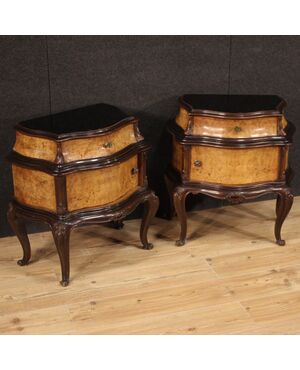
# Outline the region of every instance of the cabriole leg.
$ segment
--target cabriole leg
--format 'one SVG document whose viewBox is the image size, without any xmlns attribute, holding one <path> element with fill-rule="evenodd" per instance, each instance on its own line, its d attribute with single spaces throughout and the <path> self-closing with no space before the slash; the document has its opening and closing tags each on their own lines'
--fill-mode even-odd
<svg viewBox="0 0 300 370">
<path fill-rule="evenodd" d="M 10 225 L 13 230 L 18 238 L 23 250 L 23 258 L 17 261 L 18 265 L 23 266 L 28 264 L 30 260 L 31 256 L 31 250 L 30 243 L 28 237 L 25 223 L 17 214 L 13 204 L 11 203 L 10 202 L 9 207 L 7 214 L 7 217 Z"/>
<path fill-rule="evenodd" d="M 173 195 L 174 188 L 175 186 L 173 182 L 169 178 L 166 174 L 164 177 L 167 190 L 169 197 L 170 207 L 167 213 L 167 218 L 171 220 L 175 215 L 176 214 L 174 206 Z"/>
<path fill-rule="evenodd" d="M 155 215 L 158 209 L 159 203 L 158 197 L 152 192 L 147 199 L 144 204 L 144 212 L 141 224 L 140 231 L 140 239 L 143 246 L 143 249 L 147 249 L 149 250 L 153 248 L 153 244 L 149 243 L 147 237 L 148 230 L 150 223 Z"/>
<path fill-rule="evenodd" d="M 292 206 L 293 202 L 293 194 L 291 193 L 289 188 L 286 188 L 279 192 L 278 194 L 276 206 L 276 212 L 275 233 L 276 243 L 281 246 L 285 246 L 285 240 L 281 240 L 281 230 L 283 223 L 285 220 Z"/>
<path fill-rule="evenodd" d="M 186 241 L 187 227 L 187 222 L 186 211 L 185 202 L 188 191 L 181 187 L 177 187 L 174 191 L 173 196 L 174 206 L 179 219 L 180 225 L 181 226 L 180 237 L 176 242 L 177 247 L 178 246 L 182 246 L 184 245 Z"/>
<path fill-rule="evenodd" d="M 51 224 L 51 228 L 59 257 L 60 259 L 62 276 L 61 285 L 66 287 L 69 283 L 70 266 L 69 257 L 69 243 L 71 227 L 61 222 L 56 222 Z"/>
</svg>

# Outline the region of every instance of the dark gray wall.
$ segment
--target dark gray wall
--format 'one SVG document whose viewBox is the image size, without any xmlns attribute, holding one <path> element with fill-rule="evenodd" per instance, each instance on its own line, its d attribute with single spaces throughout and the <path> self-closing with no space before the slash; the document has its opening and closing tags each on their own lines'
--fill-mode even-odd
<svg viewBox="0 0 300 370">
<path fill-rule="evenodd" d="M 150 184 L 161 197 L 161 214 L 167 206 L 166 193 L 162 181 L 163 163 L 167 155 L 164 143 L 164 128 L 167 120 L 176 113 L 177 97 L 185 93 L 238 93 L 279 94 L 288 101 L 287 117 L 298 126 L 297 119 L 300 113 L 300 37 L 294 36 L 154 36 L 17 36 L 2 36 L 0 40 L 0 106 L 1 154 L 2 160 L 9 151 L 14 141 L 13 125 L 21 120 L 100 102 L 113 104 L 140 118 L 140 129 L 153 146 L 148 168 Z M 1 214 L 0 235 L 7 235 L 11 233 L 6 220 L 7 205 L 12 191 L 11 173 L 9 165 L 2 161 L 0 176 L 2 183 L 0 195 Z M 294 181 L 294 192 L 300 195 L 300 184 L 299 167 L 300 150 L 298 145 L 300 130 L 298 130 L 291 156 L 291 161 L 296 173 Z M 222 202 L 202 197 L 191 197 L 189 201 L 189 208 L 219 206 Z M 40 226 L 32 225 L 30 231 L 42 230 Z M 139 216 L 139 210 L 133 216 Z"/>
</svg>

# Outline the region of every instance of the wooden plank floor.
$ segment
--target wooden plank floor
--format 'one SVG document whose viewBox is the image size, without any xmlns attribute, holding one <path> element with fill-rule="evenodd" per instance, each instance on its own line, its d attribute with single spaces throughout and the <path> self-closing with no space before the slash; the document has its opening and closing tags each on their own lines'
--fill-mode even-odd
<svg viewBox="0 0 300 370">
<path fill-rule="evenodd" d="M 300 334 L 300 197 L 296 197 L 291 213 L 283 226 L 283 236 L 287 241 L 285 248 L 275 245 L 273 233 L 275 200 L 244 204 L 190 213 L 188 222 L 190 241 L 183 247 L 175 247 L 174 242 L 178 233 L 177 220 L 169 221 L 156 219 L 149 233 L 149 239 L 154 242 L 155 248 L 150 251 L 139 249 L 138 233 L 139 221 L 127 221 L 123 230 L 114 230 L 104 226 L 91 226 L 74 230 L 71 239 L 71 283 L 66 289 L 59 286 L 60 272 L 58 260 L 50 232 L 30 235 L 33 252 L 32 263 L 24 267 L 17 266 L 16 261 L 22 255 L 16 237 L 0 238 L 0 334 L 17 334 Z"/>
</svg>

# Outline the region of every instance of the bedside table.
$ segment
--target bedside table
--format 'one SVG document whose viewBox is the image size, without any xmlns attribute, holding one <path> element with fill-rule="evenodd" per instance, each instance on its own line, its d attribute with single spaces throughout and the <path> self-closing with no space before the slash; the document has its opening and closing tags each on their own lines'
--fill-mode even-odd
<svg viewBox="0 0 300 370">
<path fill-rule="evenodd" d="M 148 227 L 158 208 L 158 197 L 147 187 L 146 168 L 146 154 L 149 149 L 138 129 L 138 120 L 125 114 L 115 107 L 103 103 L 87 107 L 22 122 L 16 126 L 16 141 L 9 159 L 12 163 L 14 195 L 8 211 L 8 219 L 22 246 L 24 254 L 18 264 L 22 266 L 29 263 L 31 252 L 25 225 L 25 219 L 45 222 L 50 225 L 61 263 L 62 275 L 61 285 L 66 286 L 69 282 L 69 239 L 71 229 L 80 225 L 113 221 L 117 227 L 122 227 L 122 219 L 131 212 L 141 203 L 145 203 L 144 215 L 141 223 L 140 238 L 144 249 L 151 249 L 152 245 L 147 240 Z"/>
<path fill-rule="evenodd" d="M 191 193 L 195 194 L 199 193 L 220 199 L 225 199 L 233 203 L 237 203 L 271 193 L 277 194 L 275 233 L 276 243 L 283 246 L 285 242 L 281 237 L 281 227 L 292 206 L 293 198 L 289 185 L 291 178 L 291 171 L 288 164 L 288 153 L 294 129 L 292 124 L 286 121 L 284 114 L 285 101 L 278 96 L 232 95 L 184 95 L 179 100 L 179 111 L 174 122 L 170 122 L 168 129 L 171 134 L 173 142 L 173 150 L 172 163 L 166 174 L 166 181 L 172 204 L 178 216 L 181 227 L 180 237 L 176 245 L 184 245 L 186 241 L 187 225 L 185 202 L 187 194 Z"/>
</svg>

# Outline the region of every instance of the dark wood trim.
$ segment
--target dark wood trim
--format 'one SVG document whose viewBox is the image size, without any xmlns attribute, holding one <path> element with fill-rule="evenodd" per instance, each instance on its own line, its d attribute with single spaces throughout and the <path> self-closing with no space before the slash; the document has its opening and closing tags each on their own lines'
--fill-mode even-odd
<svg viewBox="0 0 300 370">
<path fill-rule="evenodd" d="M 237 138 L 239 139 L 231 138 L 223 138 L 206 136 L 188 135 L 185 132 L 181 127 L 177 125 L 175 121 L 170 121 L 167 128 L 169 132 L 175 136 L 177 142 L 188 145 L 197 145 L 202 144 L 207 146 L 216 147 L 226 147 L 239 148 L 260 147 L 277 146 L 281 146 L 290 145 L 292 142 L 292 129 L 293 123 L 287 122 L 290 127 L 286 132 L 287 132 L 286 136 L 270 136 L 250 138 Z"/>
<path fill-rule="evenodd" d="M 57 214 L 23 205 L 14 198 L 9 206 L 8 218 L 13 229 L 16 233 L 22 246 L 24 254 L 23 259 L 18 262 L 22 266 L 29 263 L 31 252 L 29 241 L 25 227 L 25 220 L 38 221 L 48 224 L 51 228 L 61 263 L 62 277 L 61 284 L 66 287 L 69 282 L 70 267 L 69 256 L 69 239 L 71 230 L 75 227 L 90 224 L 105 223 L 113 221 L 121 221 L 141 203 L 145 203 L 144 215 L 141 224 L 140 237 L 143 249 L 152 249 L 153 245 L 147 241 L 147 234 L 150 223 L 155 215 L 157 211 L 159 203 L 158 199 L 153 192 L 145 187 L 138 190 L 125 200 L 117 204 L 97 208 L 88 210 L 72 212 L 66 212 L 62 214 Z"/>
<path fill-rule="evenodd" d="M 66 177 L 64 176 L 55 176 L 54 180 L 55 184 L 56 204 L 57 212 L 60 216 L 66 213 L 68 209 L 67 204 L 67 200 L 66 181 Z"/>
<path fill-rule="evenodd" d="M 115 165 L 116 163 L 120 163 L 141 151 L 149 151 L 151 147 L 143 141 L 132 144 L 128 146 L 122 150 L 112 155 L 104 157 L 94 158 L 70 162 L 68 163 L 57 163 L 35 158 L 30 158 L 22 155 L 12 150 L 10 154 L 7 158 L 10 162 L 15 164 L 26 168 L 30 168 L 45 172 L 50 174 L 54 176 L 64 175 L 70 173 L 85 170 L 95 169 L 107 167 Z"/>
<path fill-rule="evenodd" d="M 15 129 L 27 135 L 32 136 L 36 136 L 45 138 L 57 141 L 64 141 L 79 138 L 87 138 L 97 136 L 101 136 L 114 131 L 120 128 L 129 124 L 134 124 L 138 123 L 138 119 L 132 116 L 130 116 L 110 126 L 100 129 L 93 130 L 72 132 L 70 133 L 57 134 L 46 131 L 34 129 L 29 128 L 24 126 L 21 122 L 15 125 Z"/>
<path fill-rule="evenodd" d="M 146 170 L 147 152 L 143 151 L 138 154 L 138 168 L 140 169 L 139 174 L 139 186 L 143 186 L 147 187 L 147 177 Z"/>
<path fill-rule="evenodd" d="M 287 104 L 285 100 L 280 97 L 281 101 L 276 108 L 276 110 L 265 110 L 252 112 L 242 113 L 236 113 L 224 112 L 208 110 L 195 109 L 189 104 L 185 101 L 182 95 L 179 99 L 179 104 L 188 111 L 192 115 L 197 115 L 213 117 L 220 118 L 237 118 L 244 119 L 255 117 L 255 118 L 269 116 L 282 116 L 283 110 Z"/>
<path fill-rule="evenodd" d="M 275 224 L 275 233 L 276 243 L 281 246 L 285 245 L 285 241 L 281 238 L 281 230 L 283 223 L 291 208 L 293 201 L 293 196 L 289 187 L 284 182 L 268 183 L 256 184 L 247 186 L 229 187 L 226 186 L 200 183 L 185 183 L 177 182 L 173 176 L 172 170 L 167 173 L 169 180 L 174 182 L 173 203 L 180 222 L 181 229 L 179 238 L 176 242 L 176 245 L 181 246 L 185 244 L 187 232 L 187 219 L 185 205 L 186 196 L 190 193 L 195 194 L 201 194 L 213 197 L 214 198 L 227 200 L 229 203 L 234 204 L 240 203 L 246 200 L 253 199 L 269 194 L 274 194 L 278 196 L 276 208 L 277 216 Z"/>
</svg>

